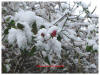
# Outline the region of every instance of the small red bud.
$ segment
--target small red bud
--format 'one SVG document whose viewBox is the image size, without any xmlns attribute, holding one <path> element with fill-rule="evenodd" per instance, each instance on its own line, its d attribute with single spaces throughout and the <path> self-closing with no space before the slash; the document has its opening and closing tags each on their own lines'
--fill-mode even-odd
<svg viewBox="0 0 100 75">
<path fill-rule="evenodd" d="M 44 37 L 46 35 L 43 33 L 41 33 L 41 36 Z"/>
<path fill-rule="evenodd" d="M 54 30 L 51 34 L 52 37 L 55 37 L 56 36 L 56 32 L 58 31 Z"/>
</svg>

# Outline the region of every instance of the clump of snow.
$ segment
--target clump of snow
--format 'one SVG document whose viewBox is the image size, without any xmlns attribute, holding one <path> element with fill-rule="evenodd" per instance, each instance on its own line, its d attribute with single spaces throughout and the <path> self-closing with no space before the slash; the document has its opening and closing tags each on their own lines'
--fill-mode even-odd
<svg viewBox="0 0 100 75">
<path fill-rule="evenodd" d="M 14 42 L 17 42 L 19 48 L 25 48 L 27 45 L 27 39 L 24 32 L 22 30 L 11 28 L 9 31 L 8 37 L 8 41 L 10 44 L 14 44 Z"/>
<path fill-rule="evenodd" d="M 48 57 L 50 64 L 52 64 L 53 56 L 49 54 Z"/>
<path fill-rule="evenodd" d="M 94 18 L 98 17 L 98 15 L 94 14 L 88 14 L 88 16 Z"/>
<path fill-rule="evenodd" d="M 23 49 L 27 47 L 27 39 L 24 32 L 21 30 L 17 29 L 17 36 L 16 36 L 18 47 Z"/>
<path fill-rule="evenodd" d="M 35 13 L 31 11 L 27 11 L 21 10 L 15 14 L 15 19 L 16 21 L 27 22 L 28 24 L 32 24 L 35 20 Z"/>
<path fill-rule="evenodd" d="M 88 31 L 93 31 L 95 29 L 95 25 L 89 25 L 88 27 Z"/>
<path fill-rule="evenodd" d="M 61 45 L 61 44 L 57 39 L 55 36 L 54 38 L 49 40 L 49 45 L 52 50 L 56 53 L 59 58 L 61 58 L 61 54 L 60 56 L 61 52 L 61 48 L 62 50 Z"/>
<path fill-rule="evenodd" d="M 28 41 L 28 43 L 31 42 L 33 34 L 31 30 L 33 29 L 29 26 L 30 25 L 25 22 L 21 23 L 24 25 L 24 31 Z"/>
<path fill-rule="evenodd" d="M 16 39 L 16 35 L 17 33 L 16 29 L 12 28 L 9 30 L 8 38 L 8 42 L 11 44 L 13 44 L 14 43 Z"/>
<path fill-rule="evenodd" d="M 98 45 L 96 44 L 94 45 L 93 46 L 93 50 L 98 50 Z"/>
<path fill-rule="evenodd" d="M 59 5 L 56 5 L 55 8 L 57 11 L 59 9 Z"/>
<path fill-rule="evenodd" d="M 81 2 L 82 7 L 84 8 L 88 8 L 88 6 L 85 2 Z"/>
<path fill-rule="evenodd" d="M 96 67 L 96 65 L 94 64 L 92 64 L 88 67 L 93 68 L 95 69 Z"/>
<path fill-rule="evenodd" d="M 45 28 L 49 28 L 52 24 L 45 20 L 45 19 L 38 16 L 36 16 L 35 20 L 36 18 L 36 23 L 39 28 L 42 24 L 43 26 L 44 24 Z"/>
<path fill-rule="evenodd" d="M 45 8 L 41 9 L 38 9 L 35 11 L 36 15 L 43 16 L 47 17 L 43 14 L 45 14 L 46 10 Z"/>
<path fill-rule="evenodd" d="M 47 55 L 45 51 L 42 51 L 43 58 L 44 57 L 48 56 Z"/>
<path fill-rule="evenodd" d="M 64 3 L 61 3 L 61 7 L 64 9 L 68 8 L 69 7 L 68 4 Z"/>
<path fill-rule="evenodd" d="M 96 44 L 95 40 L 89 39 L 87 41 L 89 46 L 95 45 Z"/>
<path fill-rule="evenodd" d="M 41 7 L 39 6 L 41 5 L 37 4 L 33 6 L 36 8 L 34 9 L 39 9 Z"/>
</svg>

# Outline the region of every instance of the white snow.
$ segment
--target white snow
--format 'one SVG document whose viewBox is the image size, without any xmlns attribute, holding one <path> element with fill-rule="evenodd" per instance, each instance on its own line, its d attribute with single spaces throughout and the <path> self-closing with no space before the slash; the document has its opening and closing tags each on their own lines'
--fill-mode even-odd
<svg viewBox="0 0 100 75">
<path fill-rule="evenodd" d="M 91 64 L 90 67 L 91 68 L 96 68 L 96 65 L 95 64 Z"/>
<path fill-rule="evenodd" d="M 27 47 L 27 39 L 24 32 L 21 30 L 17 29 L 16 37 L 17 41 L 18 47 L 23 49 Z"/>
<path fill-rule="evenodd" d="M 42 51 L 43 58 L 44 57 L 48 56 L 47 55 L 45 51 Z"/>
<path fill-rule="evenodd" d="M 85 2 L 81 2 L 82 7 L 84 8 L 88 8 L 88 6 Z"/>
<path fill-rule="evenodd" d="M 16 21 L 27 22 L 28 24 L 32 24 L 35 20 L 35 13 L 31 11 L 27 11 L 21 10 L 15 14 L 15 19 Z"/>
<path fill-rule="evenodd" d="M 93 46 L 93 50 L 98 50 L 98 45 L 96 44 L 94 45 Z"/>
<path fill-rule="evenodd" d="M 9 72 L 11 68 L 10 69 L 10 64 L 6 64 L 5 67 L 6 65 L 7 72 Z"/>
<path fill-rule="evenodd" d="M 89 39 L 87 41 L 89 46 L 95 45 L 96 44 L 95 40 Z"/>
<path fill-rule="evenodd" d="M 16 29 L 12 28 L 9 30 L 8 38 L 8 42 L 11 44 L 13 44 L 14 43 L 16 39 L 16 35 L 17 33 Z"/>
<path fill-rule="evenodd" d="M 56 30 L 58 34 L 61 30 L 60 28 L 56 26 L 53 26 L 48 29 L 48 33 L 52 33 L 55 29 Z"/>
<path fill-rule="evenodd" d="M 61 45 L 61 44 L 57 39 L 55 36 L 54 38 L 49 40 L 49 45 L 52 50 L 56 53 L 59 58 L 61 58 L 61 54 L 60 56 L 61 52 L 61 48 L 62 50 Z"/>
</svg>

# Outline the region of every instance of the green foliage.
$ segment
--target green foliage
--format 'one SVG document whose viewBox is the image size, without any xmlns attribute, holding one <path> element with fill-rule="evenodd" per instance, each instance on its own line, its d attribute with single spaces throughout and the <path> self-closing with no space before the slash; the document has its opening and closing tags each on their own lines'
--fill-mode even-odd
<svg viewBox="0 0 100 75">
<path fill-rule="evenodd" d="M 47 55 L 45 58 L 45 62 L 47 62 L 50 66 L 50 63 Z"/>
<path fill-rule="evenodd" d="M 45 27 L 46 26 L 42 25 L 41 24 L 40 29 L 45 28 Z"/>
<path fill-rule="evenodd" d="M 10 28 L 6 28 L 4 31 L 4 35 L 5 33 L 7 35 Z"/>
<path fill-rule="evenodd" d="M 2 14 L 6 14 L 6 10 L 4 9 L 2 9 Z"/>
<path fill-rule="evenodd" d="M 6 47 L 9 48 L 13 47 L 14 46 L 10 44 Z"/>
<path fill-rule="evenodd" d="M 9 33 L 9 29 L 14 28 L 16 28 L 15 23 L 14 19 L 13 21 L 12 19 L 8 24 L 6 29 L 4 30 L 4 34 L 8 35 L 7 34 Z"/>
<path fill-rule="evenodd" d="M 27 49 L 21 50 L 21 53 L 22 55 L 33 56 L 35 51 L 36 51 L 36 46 L 35 46 L 33 47 L 32 47 L 31 51 L 25 50 Z"/>
<path fill-rule="evenodd" d="M 88 46 L 87 44 L 86 49 L 86 51 L 94 53 L 95 52 L 97 52 L 97 50 L 95 50 L 94 51 L 93 46 Z"/>
<path fill-rule="evenodd" d="M 83 11 L 87 14 L 89 14 L 91 12 L 87 9 L 89 8 L 83 8 Z"/>
<path fill-rule="evenodd" d="M 92 39 L 92 37 L 88 37 L 88 39 Z"/>
<path fill-rule="evenodd" d="M 60 35 L 58 35 L 57 40 L 60 41 L 62 40 L 60 39 L 62 39 Z"/>
<path fill-rule="evenodd" d="M 32 32 L 35 34 L 37 34 L 38 31 L 36 22 L 34 22 L 32 26 Z"/>
<path fill-rule="evenodd" d="M 86 51 L 91 52 L 93 50 L 93 46 L 89 46 L 87 44 L 86 48 Z"/>
<path fill-rule="evenodd" d="M 36 50 L 36 46 L 34 46 L 29 53 L 30 56 L 34 55 L 34 53 Z"/>
<path fill-rule="evenodd" d="M 17 28 L 23 30 L 24 26 L 22 24 L 18 23 L 17 26 Z"/>
<path fill-rule="evenodd" d="M 23 50 L 19 50 L 21 51 L 21 55 L 27 55 L 28 53 L 29 52 L 25 49 Z"/>
<path fill-rule="evenodd" d="M 15 25 L 15 21 L 13 20 L 11 20 L 9 24 L 12 26 Z"/>
<path fill-rule="evenodd" d="M 2 64 L 2 71 L 3 73 L 7 73 L 7 70 L 5 64 Z"/>
<path fill-rule="evenodd" d="M 9 43 L 8 42 L 7 38 L 6 40 L 4 40 L 5 43 Z"/>
<path fill-rule="evenodd" d="M 9 22 L 11 17 L 9 17 L 5 20 L 8 22 Z"/>
<path fill-rule="evenodd" d="M 90 13 L 88 10 L 84 9 L 84 10 L 86 14 Z"/>
<path fill-rule="evenodd" d="M 89 8 L 84 8 L 83 6 L 83 11 L 87 14 L 88 14 L 91 12 L 87 9 Z M 82 6 L 81 3 L 82 2 L 77 2 L 77 7 Z"/>
</svg>

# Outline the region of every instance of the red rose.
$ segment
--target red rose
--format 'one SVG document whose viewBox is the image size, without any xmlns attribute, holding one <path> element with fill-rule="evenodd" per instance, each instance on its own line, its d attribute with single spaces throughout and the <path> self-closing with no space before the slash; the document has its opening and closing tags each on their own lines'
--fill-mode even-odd
<svg viewBox="0 0 100 75">
<path fill-rule="evenodd" d="M 41 36 L 44 37 L 46 35 L 43 33 L 41 33 Z"/>
<path fill-rule="evenodd" d="M 52 37 L 55 37 L 56 36 L 56 32 L 58 31 L 54 30 L 51 34 Z"/>
</svg>

